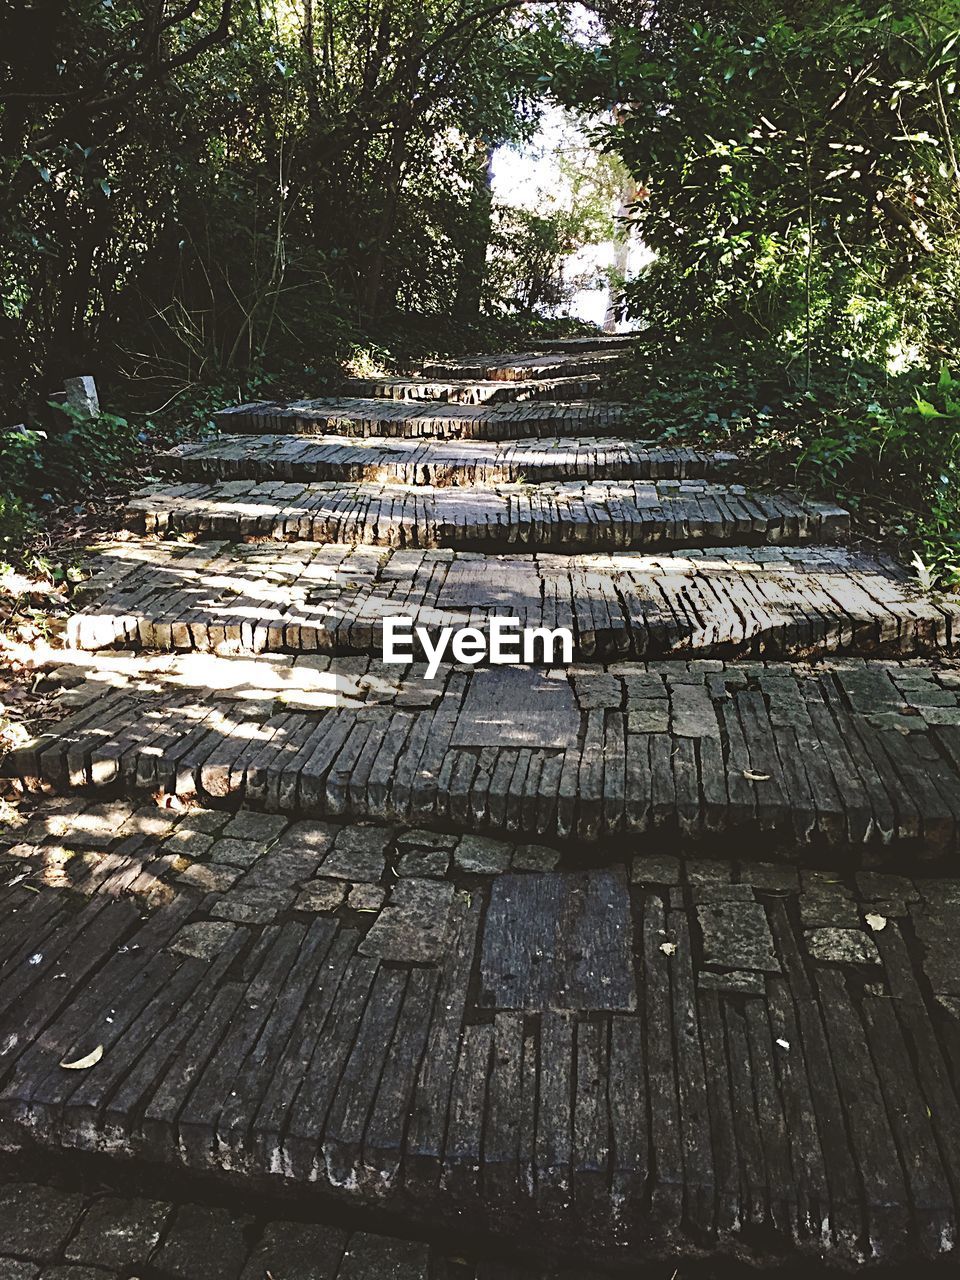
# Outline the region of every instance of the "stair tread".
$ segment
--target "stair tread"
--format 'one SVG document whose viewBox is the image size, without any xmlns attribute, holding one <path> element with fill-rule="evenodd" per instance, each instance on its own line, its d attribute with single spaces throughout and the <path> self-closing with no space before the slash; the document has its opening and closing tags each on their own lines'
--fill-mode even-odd
<svg viewBox="0 0 960 1280">
<path fill-rule="evenodd" d="M 491 441 L 523 437 L 614 433 L 621 430 L 628 410 L 623 403 L 585 400 L 556 401 L 538 400 L 464 404 L 435 399 L 382 399 L 360 396 L 356 397 L 325 397 L 292 401 L 264 401 L 241 404 L 217 411 L 212 417 L 221 431 L 233 433 L 280 433 L 383 437 L 432 437 L 473 438 Z"/>
<path fill-rule="evenodd" d="M 701 451 L 680 447 L 660 447 L 618 437 L 552 436 L 506 441 L 425 439 L 369 436 L 360 440 L 334 435 L 264 433 L 235 435 L 183 444 L 158 456 L 163 469 L 190 478 L 401 480 L 406 483 L 450 482 L 455 483 L 504 482 L 604 478 L 611 479 L 694 478 L 725 470 L 737 461 L 736 455 L 722 451 Z"/>
<path fill-rule="evenodd" d="M 479 406 L 490 404 L 577 400 L 597 395 L 604 382 L 599 373 L 581 373 L 507 380 L 464 376 L 417 377 L 387 376 L 354 377 L 343 380 L 340 391 L 360 397 L 406 401 L 445 402 Z"/>
<path fill-rule="evenodd" d="M 531 485 L 493 485 L 480 487 L 414 486 L 368 482 L 254 482 L 240 481 L 154 486 L 134 496 L 127 508 L 128 527 L 147 533 L 181 531 L 232 537 L 268 537 L 325 542 L 366 542 L 381 545 L 487 546 L 504 550 L 513 545 L 601 549 L 753 542 L 832 541 L 847 530 L 850 516 L 840 507 L 787 493 L 771 493 L 705 481 L 589 481 Z"/>
<path fill-rule="evenodd" d="M 536 351 L 487 355 L 470 355 L 427 363 L 422 368 L 423 378 L 476 378 L 495 381 L 526 381 L 549 374 L 567 376 L 610 372 L 623 362 L 623 350 L 606 351 L 543 353 Z"/>
<path fill-rule="evenodd" d="M 422 665 L 397 667 L 369 657 L 148 655 L 74 653 L 49 679 L 66 687 L 60 699 L 67 718 L 5 759 L 5 773 L 63 788 L 94 786 L 240 800 L 274 811 L 380 820 L 418 821 L 493 834 L 514 832 L 594 843 L 614 833 L 675 832 L 688 839 L 717 843 L 751 831 L 770 841 L 843 848 L 875 865 L 905 841 L 935 857 L 957 848 L 960 817 L 960 663 L 830 659 L 815 665 L 708 659 L 553 668 L 445 666 L 428 682 Z"/>
<path fill-rule="evenodd" d="M 960 603 L 930 599 L 892 563 L 840 547 L 721 548 L 706 552 L 494 556 L 447 550 L 399 550 L 317 543 L 117 542 L 101 547 L 96 575 L 82 586 L 83 607 L 69 621 L 70 644 L 87 649 L 118 647 L 215 650 L 220 652 L 303 651 L 381 653 L 383 617 L 400 613 L 435 636 L 441 627 L 486 626 L 490 615 L 517 617 L 523 626 L 571 629 L 576 660 L 697 654 L 807 656 L 836 652 L 909 656 L 953 650 L 960 630 Z"/>
</svg>

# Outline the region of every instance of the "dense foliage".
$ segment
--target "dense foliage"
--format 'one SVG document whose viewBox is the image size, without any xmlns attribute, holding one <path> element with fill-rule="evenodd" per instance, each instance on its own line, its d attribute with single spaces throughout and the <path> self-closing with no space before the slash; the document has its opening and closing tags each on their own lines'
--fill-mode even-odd
<svg viewBox="0 0 960 1280">
<path fill-rule="evenodd" d="M 609 43 L 567 54 L 554 71 L 555 90 L 569 101 L 617 105 L 601 143 L 622 157 L 639 183 L 630 219 L 657 257 L 627 291 L 627 311 L 650 326 L 662 342 L 659 372 L 674 371 L 674 430 L 730 435 L 730 400 L 736 401 L 733 434 L 761 441 L 775 438 L 810 482 L 907 504 L 907 525 L 938 572 L 955 582 L 960 576 L 960 452 L 952 375 L 960 370 L 960 9 L 959 0 L 761 0 L 746 6 L 723 0 L 609 0 Z M 633 383 L 637 393 L 651 389 L 646 375 Z"/>
<path fill-rule="evenodd" d="M 563 37 L 550 9 L 526 10 L 518 0 L 405 0 L 188 0 L 182 4 L 119 0 L 5 2 L 0 43 L 7 61 L 0 73 L 0 292 L 3 307 L 0 388 L 7 402 L 22 402 L 25 388 L 41 398 L 67 374 L 92 371 L 107 379 L 136 374 L 153 383 L 153 399 L 221 373 L 240 385 L 266 367 L 330 368 L 357 337 L 404 313 L 477 319 L 490 221 L 486 165 L 491 146 L 525 136 L 536 118 L 535 81 L 547 51 Z"/>
</svg>

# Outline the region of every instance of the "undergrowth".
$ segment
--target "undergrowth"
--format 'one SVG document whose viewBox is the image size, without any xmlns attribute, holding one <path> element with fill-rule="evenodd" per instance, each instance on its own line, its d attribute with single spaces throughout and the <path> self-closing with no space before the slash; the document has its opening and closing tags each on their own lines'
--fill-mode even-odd
<svg viewBox="0 0 960 1280">
<path fill-rule="evenodd" d="M 620 393 L 637 406 L 634 423 L 637 434 L 666 443 L 732 448 L 744 454 L 748 473 L 840 501 L 856 514 L 859 535 L 885 544 L 912 561 L 924 586 L 952 592 L 960 591 L 960 375 L 949 368 L 892 378 L 869 366 L 847 362 L 823 373 L 809 391 L 799 386 L 788 374 L 770 374 L 776 363 L 693 345 L 646 349 L 623 381 Z"/>
</svg>

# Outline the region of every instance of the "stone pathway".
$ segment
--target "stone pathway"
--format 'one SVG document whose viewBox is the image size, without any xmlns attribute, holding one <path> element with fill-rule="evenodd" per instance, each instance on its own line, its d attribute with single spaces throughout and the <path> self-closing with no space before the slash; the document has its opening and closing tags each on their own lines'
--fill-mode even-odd
<svg viewBox="0 0 960 1280">
<path fill-rule="evenodd" d="M 275 815 L 45 802 L 4 853 L 0 953 L 0 1136 L 4 1144 L 110 1153 L 161 1168 L 230 1174 L 252 1188 L 308 1185 L 327 1196 L 391 1208 L 419 1233 L 458 1225 L 593 1254 L 599 1262 L 703 1248 L 758 1258 L 793 1248 L 850 1262 L 939 1255 L 954 1245 L 960 1184 L 960 975 L 956 947 L 960 901 L 955 882 L 863 872 L 847 875 L 752 861 L 681 859 L 656 851 L 597 866 L 555 848 L 405 828 L 296 822 Z M 0 1200 L 0 1252 L 31 1253 L 9 1244 L 11 1228 Z M 43 1231 L 66 1237 L 81 1205 Z"/>
<path fill-rule="evenodd" d="M 172 477 L 131 500 L 127 534 L 106 545 L 67 643 L 40 678 L 60 695 L 49 731 L 4 761 L 38 806 L 0 858 L 0 1140 L 9 1148 L 94 1152 L 274 1195 L 308 1186 L 317 1197 L 401 1214 L 418 1236 L 462 1227 L 584 1253 L 605 1267 L 660 1256 L 894 1262 L 936 1257 L 953 1249 L 960 1192 L 960 984 L 956 956 L 960 883 L 950 879 L 960 841 L 960 670 L 955 603 L 923 594 L 898 565 L 844 545 L 850 517 L 831 503 L 738 485 L 736 458 L 631 442 L 623 407 L 579 400 L 604 386 L 621 344 L 596 339 L 432 365 L 421 379 L 366 381 L 355 400 L 245 405 L 217 417 L 225 435 L 169 454 Z M 491 627 L 496 616 L 573 632 L 574 664 L 470 665 L 387 665 L 379 652 L 384 617 L 409 613 L 433 645 L 443 625 Z M 0 1202 L 0 1250 L 51 1276 L 68 1260 L 73 1220 L 49 1255 L 5 1247 Z M 252 1266 L 264 1224 L 244 1228 L 225 1280 Z M 353 1271 L 344 1242 L 325 1273 L 343 1280 L 393 1272 Z M 445 1277 L 446 1262 L 419 1247 L 413 1276 Z"/>
</svg>

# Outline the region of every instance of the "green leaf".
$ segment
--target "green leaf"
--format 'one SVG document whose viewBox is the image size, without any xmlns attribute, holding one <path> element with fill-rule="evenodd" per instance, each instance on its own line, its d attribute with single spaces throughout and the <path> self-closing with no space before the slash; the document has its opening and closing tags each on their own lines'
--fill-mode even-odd
<svg viewBox="0 0 960 1280">
<path fill-rule="evenodd" d="M 915 397 L 915 401 L 916 411 L 925 419 L 943 418 L 947 416 L 942 413 L 930 402 L 922 398 L 918 393 Z"/>
</svg>

